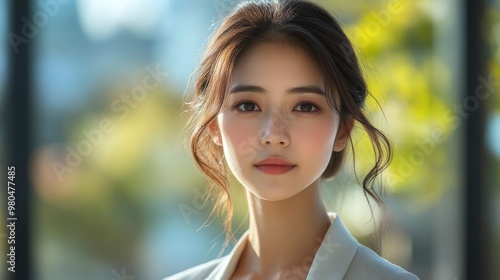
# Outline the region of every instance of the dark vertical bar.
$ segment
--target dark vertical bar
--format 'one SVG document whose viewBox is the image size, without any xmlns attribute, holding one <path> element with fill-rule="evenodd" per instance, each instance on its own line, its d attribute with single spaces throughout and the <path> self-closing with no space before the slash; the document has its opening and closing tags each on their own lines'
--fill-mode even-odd
<svg viewBox="0 0 500 280">
<path fill-rule="evenodd" d="M 32 110 L 31 103 L 32 98 L 31 87 L 31 49 L 33 45 L 32 38 L 26 38 L 23 18 L 31 19 L 30 0 L 11 0 L 9 8 L 10 25 L 7 32 L 8 38 L 22 38 L 27 41 L 17 44 L 17 52 L 9 39 L 7 52 L 9 63 L 8 80 L 5 104 L 5 116 L 4 120 L 6 129 L 5 139 L 7 144 L 6 157 L 6 165 L 15 167 L 15 217 L 17 217 L 15 224 L 15 273 L 7 271 L 7 277 L 14 280 L 31 280 L 30 237 L 30 193 L 31 189 L 28 178 L 28 162 L 31 149 L 31 114 Z M 7 175 L 7 169 L 4 165 L 2 172 Z M 2 191 L 6 193 L 7 189 L 6 183 Z"/>
<path fill-rule="evenodd" d="M 476 110 L 470 110 L 466 122 L 465 161 L 465 203 L 466 207 L 465 232 L 465 258 L 466 262 L 465 271 L 466 279 L 490 279 L 489 266 L 489 255 L 488 250 L 490 241 L 488 228 L 487 193 L 487 187 L 485 174 L 486 166 L 484 145 L 485 125 L 485 120 L 487 101 L 482 101 Z M 486 56 L 485 52 L 486 44 L 481 31 L 481 23 L 484 13 L 484 0 L 466 0 L 465 10 L 466 30 L 465 42 L 466 50 L 465 66 L 466 70 L 466 84 L 463 105 L 472 100 L 478 100 L 476 90 L 480 84 L 479 76 L 488 79 L 485 74 Z"/>
</svg>

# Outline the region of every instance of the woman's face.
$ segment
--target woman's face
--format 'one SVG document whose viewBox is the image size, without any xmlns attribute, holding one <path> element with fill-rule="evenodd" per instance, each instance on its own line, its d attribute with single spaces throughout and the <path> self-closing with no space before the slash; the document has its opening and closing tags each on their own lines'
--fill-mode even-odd
<svg viewBox="0 0 500 280">
<path fill-rule="evenodd" d="M 334 149 L 338 151 L 344 148 L 346 139 L 344 135 L 336 141 L 339 124 L 339 115 L 328 106 L 325 96 L 324 80 L 316 63 L 304 52 L 292 47 L 265 43 L 261 43 L 250 49 L 234 70 L 227 104 L 218 116 L 213 140 L 223 147 L 225 158 L 232 172 L 242 185 L 254 195 L 265 200 L 276 201 L 290 198 L 313 184 L 317 184 L 319 178 L 327 166 Z"/>
</svg>

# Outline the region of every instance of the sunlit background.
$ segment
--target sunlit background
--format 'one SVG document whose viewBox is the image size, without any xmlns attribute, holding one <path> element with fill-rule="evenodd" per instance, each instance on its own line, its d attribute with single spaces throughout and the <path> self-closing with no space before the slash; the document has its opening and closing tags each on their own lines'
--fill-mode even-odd
<svg viewBox="0 0 500 280">
<path fill-rule="evenodd" d="M 29 159 L 32 278 L 41 280 L 120 279 L 124 275 L 135 276 L 137 280 L 158 279 L 217 257 L 225 240 L 220 220 L 207 221 L 212 205 L 204 202 L 207 184 L 191 163 L 185 145 L 186 135 L 182 133 L 187 116 L 182 113 L 183 94 L 213 26 L 232 5 L 234 1 L 212 0 L 33 0 L 31 13 L 15 20 L 25 22 L 30 37 L 20 41 L 10 30 L 9 1 L 0 0 L 0 36 L 4 43 L 0 45 L 0 103 L 4 109 L 8 78 L 8 58 L 14 57 L 20 44 L 30 44 L 32 49 L 33 101 L 33 151 Z M 464 97 L 464 2 L 451 0 L 347 1 L 316 1 L 338 16 L 357 49 L 372 93 L 378 100 L 384 112 L 371 100 L 367 105 L 370 115 L 390 137 L 395 147 L 395 158 L 382 182 L 386 189 L 387 213 L 374 212 L 375 222 L 388 221 L 388 229 L 380 232 L 380 247 L 369 237 L 372 232 L 371 213 L 350 166 L 346 166 L 338 178 L 325 184 L 323 193 L 328 210 L 339 212 L 353 234 L 386 258 L 425 279 L 465 279 L 464 266 L 467 258 L 464 246 L 465 205 L 464 160 L 465 124 L 471 111 L 477 110 L 475 101 L 486 105 L 484 145 L 489 168 L 484 173 L 488 199 L 487 210 L 490 235 L 489 268 L 492 279 L 500 279 L 500 93 L 500 1 L 486 1 L 485 14 L 480 32 L 486 39 L 482 51 L 487 56 L 486 75 L 477 78 L 477 85 L 483 85 L 481 95 L 474 100 Z M 240 186 L 234 182 L 232 191 L 235 204 L 234 228 L 240 236 L 246 227 L 246 206 Z M 366 139 L 360 132 L 355 139 L 358 155 L 366 153 Z M 0 154 L 2 169 L 9 164 L 4 159 L 7 148 L 2 134 Z M 0 275 L 7 275 L 6 254 L 0 256 Z M 2 218 L 6 215 L 6 198 L 0 201 Z M 0 245 L 4 253 L 7 245 L 4 228 Z M 1 119 L 0 128 L 4 128 L 9 119 Z M 2 172 L 0 178 L 6 182 L 6 173 Z M 360 161 L 361 175 L 364 161 Z"/>
</svg>

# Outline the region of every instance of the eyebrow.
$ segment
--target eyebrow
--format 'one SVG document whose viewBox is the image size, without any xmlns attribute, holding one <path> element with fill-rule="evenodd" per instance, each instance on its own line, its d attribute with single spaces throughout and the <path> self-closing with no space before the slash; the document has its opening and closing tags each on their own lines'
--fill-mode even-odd
<svg viewBox="0 0 500 280">
<path fill-rule="evenodd" d="M 321 95 L 326 95 L 324 90 L 314 85 L 305 85 L 307 86 L 303 86 L 291 88 L 286 91 L 287 95 L 288 94 L 313 93 Z M 230 94 L 238 93 L 243 92 L 250 92 L 264 94 L 268 92 L 263 88 L 259 86 L 251 85 L 237 85 L 230 90 Z"/>
</svg>

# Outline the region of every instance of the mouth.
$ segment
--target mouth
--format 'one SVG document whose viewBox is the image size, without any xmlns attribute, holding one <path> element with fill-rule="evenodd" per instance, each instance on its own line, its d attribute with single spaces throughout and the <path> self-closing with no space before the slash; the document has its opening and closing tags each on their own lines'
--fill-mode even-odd
<svg viewBox="0 0 500 280">
<path fill-rule="evenodd" d="M 296 167 L 296 165 L 289 162 L 281 158 L 277 157 L 272 157 L 264 160 L 256 164 L 255 165 L 256 168 L 263 172 L 267 174 L 283 174 L 288 172 Z"/>
<path fill-rule="evenodd" d="M 295 168 L 295 166 L 279 165 L 256 165 L 256 168 L 267 174 L 282 174 L 287 172 Z"/>
</svg>

